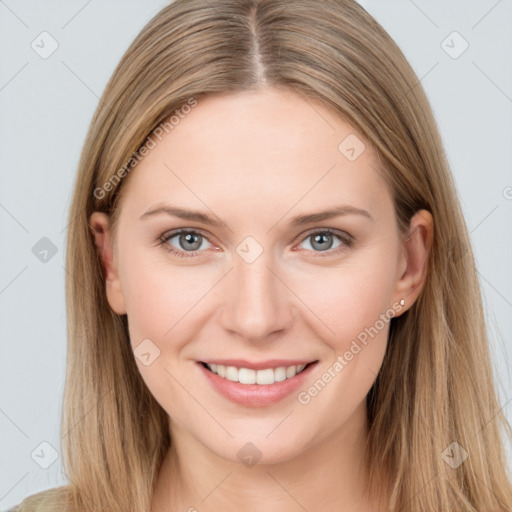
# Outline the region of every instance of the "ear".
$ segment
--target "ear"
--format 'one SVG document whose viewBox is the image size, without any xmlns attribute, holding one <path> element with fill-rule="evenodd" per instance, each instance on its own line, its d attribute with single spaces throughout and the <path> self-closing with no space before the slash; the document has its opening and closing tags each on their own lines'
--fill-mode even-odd
<svg viewBox="0 0 512 512">
<path fill-rule="evenodd" d="M 402 265 L 405 268 L 396 284 L 394 295 L 394 300 L 398 302 L 404 298 L 405 303 L 402 310 L 395 316 L 399 316 L 409 309 L 416 300 L 420 293 L 424 285 L 427 274 L 430 251 L 432 246 L 434 221 L 430 212 L 426 210 L 420 210 L 415 213 L 410 222 L 408 233 L 402 245 L 403 256 Z"/>
<path fill-rule="evenodd" d="M 108 217 L 105 213 L 99 212 L 95 212 L 90 216 L 89 223 L 94 233 L 95 243 L 104 271 L 104 275 L 106 279 L 106 291 L 107 299 L 112 309 L 118 314 L 127 314 L 124 298 L 115 260 L 111 237 L 109 232 Z"/>
</svg>

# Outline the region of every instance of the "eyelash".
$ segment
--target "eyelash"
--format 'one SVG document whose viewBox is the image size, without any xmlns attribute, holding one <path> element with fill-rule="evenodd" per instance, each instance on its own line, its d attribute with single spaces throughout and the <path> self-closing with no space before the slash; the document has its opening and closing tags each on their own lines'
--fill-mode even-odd
<svg viewBox="0 0 512 512">
<path fill-rule="evenodd" d="M 337 231 L 329 228 L 323 229 L 316 229 L 305 234 L 301 241 L 301 243 L 311 236 L 318 234 L 324 234 L 333 235 L 339 238 L 344 243 L 337 248 L 324 251 L 312 251 L 318 254 L 314 257 L 323 257 L 335 255 L 349 248 L 351 248 L 355 240 L 352 236 L 347 233 Z M 175 256 L 184 258 L 189 257 L 197 257 L 201 251 L 190 251 L 188 255 L 186 251 L 178 250 L 168 244 L 168 241 L 178 235 L 185 234 L 198 234 L 208 240 L 208 239 L 200 230 L 186 229 L 182 229 L 163 234 L 159 239 L 159 244 L 167 251 Z"/>
</svg>

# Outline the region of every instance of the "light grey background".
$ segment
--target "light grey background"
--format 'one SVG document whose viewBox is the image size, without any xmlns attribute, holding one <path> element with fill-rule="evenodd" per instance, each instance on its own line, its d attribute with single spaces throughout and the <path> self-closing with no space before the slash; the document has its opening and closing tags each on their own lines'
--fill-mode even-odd
<svg viewBox="0 0 512 512">
<path fill-rule="evenodd" d="M 66 350 L 64 286 L 64 261 L 67 214 L 80 151 L 99 96 L 122 54 L 143 25 L 168 2 L 161 0 L 56 1 L 0 0 L 0 222 L 2 237 L 0 264 L 0 510 L 20 502 L 26 495 L 67 483 L 61 471 L 60 444 L 60 421 Z M 388 30 L 412 64 L 432 104 L 449 157 L 472 238 L 482 284 L 502 405 L 510 421 L 512 390 L 508 361 L 512 352 L 512 2 L 508 0 L 415 0 L 360 0 L 361 4 Z M 59 43 L 56 51 L 44 60 L 30 45 L 38 43 L 46 30 Z M 58 252 L 44 264 L 31 250 L 42 237 L 49 237 Z M 464 47 L 453 31 L 457 31 L 470 46 L 457 59 L 452 57 Z M 56 459 L 46 470 L 40 466 L 51 462 L 52 450 L 44 442 L 54 446 Z M 45 39 L 46 51 L 52 41 Z"/>
</svg>

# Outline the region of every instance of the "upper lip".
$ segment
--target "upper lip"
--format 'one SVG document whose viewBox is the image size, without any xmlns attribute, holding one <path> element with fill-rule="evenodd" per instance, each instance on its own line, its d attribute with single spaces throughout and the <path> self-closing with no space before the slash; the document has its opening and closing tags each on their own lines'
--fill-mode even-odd
<svg viewBox="0 0 512 512">
<path fill-rule="evenodd" d="M 216 359 L 214 360 L 209 360 L 199 361 L 208 364 L 216 364 L 226 366 L 233 366 L 239 368 L 245 368 L 257 370 L 272 368 L 273 369 L 280 367 L 286 367 L 302 365 L 306 365 L 310 363 L 316 362 L 316 360 L 289 360 L 275 359 L 257 362 L 250 362 L 246 360 L 238 359 Z"/>
</svg>

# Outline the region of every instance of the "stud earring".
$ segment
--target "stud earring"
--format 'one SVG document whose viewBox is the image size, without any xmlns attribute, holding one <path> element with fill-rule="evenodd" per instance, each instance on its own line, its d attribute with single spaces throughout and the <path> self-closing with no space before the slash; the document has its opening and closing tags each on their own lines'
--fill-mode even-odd
<svg viewBox="0 0 512 512">
<path fill-rule="evenodd" d="M 402 305 L 402 307 L 405 303 L 404 299 L 401 299 L 400 301 L 400 305 Z"/>
</svg>

